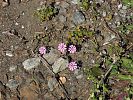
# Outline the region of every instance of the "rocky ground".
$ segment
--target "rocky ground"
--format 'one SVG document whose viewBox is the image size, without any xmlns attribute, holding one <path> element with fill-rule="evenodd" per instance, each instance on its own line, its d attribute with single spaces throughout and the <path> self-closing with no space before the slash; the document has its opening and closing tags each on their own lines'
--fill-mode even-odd
<svg viewBox="0 0 133 100">
<path fill-rule="evenodd" d="M 78 0 L 8 0 L 0 0 L 0 100 L 96 100 L 94 99 L 89 99 L 90 97 L 92 85 L 92 81 L 88 79 L 88 71 L 86 74 L 86 69 L 92 68 L 96 64 L 100 63 L 104 63 L 104 59 L 103 54 L 105 56 L 108 54 L 111 59 L 115 62 L 119 57 L 121 55 L 125 57 L 132 55 L 133 49 L 133 9 L 133 4 L 132 0 L 128 4 L 124 2 L 129 0 L 84 0 L 79 2 Z M 127 96 L 127 92 L 125 93 L 124 87 L 129 87 L 130 82 L 123 80 L 115 80 L 111 79 L 108 84 L 111 85 L 111 91 L 109 88 L 109 99 L 105 98 L 100 100 L 123 100 L 124 96 Z M 48 7 L 50 5 L 56 9 L 57 9 L 57 13 L 50 18 L 46 16 L 46 19 L 40 19 L 40 16 L 36 15 L 36 12 L 44 6 Z M 58 44 L 63 43 L 61 42 L 68 44 L 66 45 L 72 44 L 76 45 L 77 49 L 76 53 L 72 54 L 68 53 L 62 54 L 58 49 Z M 89 36 L 84 34 L 76 37 L 76 41 L 74 36 L 68 36 L 76 30 L 76 32 L 80 32 L 83 28 L 83 34 L 85 28 L 87 33 L 88 31 Z M 78 68 L 73 71 L 69 70 L 68 65 L 71 60 L 77 62 Z M 42 55 L 39 54 L 39 47 L 46 46 L 47 50 L 46 54 Z M 104 74 L 101 75 L 107 74 L 109 67 L 103 64 L 100 68 Z M 119 46 L 118 50 L 116 48 L 110 53 L 108 50 L 109 46 Z M 83 1 L 88 3 L 82 4 Z M 129 74 L 132 76 L 132 72 Z M 98 78 L 100 76 L 98 73 Z"/>
</svg>

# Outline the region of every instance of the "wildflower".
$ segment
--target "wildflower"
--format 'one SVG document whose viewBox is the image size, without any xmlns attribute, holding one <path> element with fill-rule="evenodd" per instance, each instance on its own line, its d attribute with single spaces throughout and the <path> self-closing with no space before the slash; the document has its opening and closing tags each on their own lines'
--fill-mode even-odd
<svg viewBox="0 0 133 100">
<path fill-rule="evenodd" d="M 43 46 L 39 48 L 39 53 L 42 54 L 46 54 L 46 48 Z"/>
<path fill-rule="evenodd" d="M 67 48 L 65 47 L 67 47 L 65 43 L 60 43 L 58 46 L 58 50 L 62 53 L 64 53 Z"/>
<path fill-rule="evenodd" d="M 71 61 L 68 65 L 68 67 L 71 71 L 75 71 L 73 70 L 77 69 L 77 64 L 74 60 L 72 63 Z"/>
<path fill-rule="evenodd" d="M 72 45 L 70 45 L 68 49 L 69 52 L 71 53 L 75 53 L 76 51 L 76 46 Z"/>
</svg>

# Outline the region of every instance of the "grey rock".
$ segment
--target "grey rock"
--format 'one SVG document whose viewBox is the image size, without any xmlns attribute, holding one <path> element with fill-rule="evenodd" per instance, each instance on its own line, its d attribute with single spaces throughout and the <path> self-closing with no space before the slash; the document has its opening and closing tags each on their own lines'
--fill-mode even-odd
<svg viewBox="0 0 133 100">
<path fill-rule="evenodd" d="M 22 63 L 25 69 L 28 70 L 29 70 L 36 67 L 40 64 L 40 58 L 38 57 L 36 58 L 31 58 L 26 60 Z"/>
<path fill-rule="evenodd" d="M 2 7 L 6 7 L 10 4 L 9 3 L 7 0 L 2 2 Z"/>
<path fill-rule="evenodd" d="M 79 0 L 72 0 L 71 3 L 74 4 L 78 4 L 79 2 Z"/>
<path fill-rule="evenodd" d="M 56 60 L 54 64 L 52 65 L 53 71 L 53 72 L 57 73 L 61 71 L 62 71 L 68 67 L 68 60 L 65 59 L 60 57 L 60 58 Z"/>
<path fill-rule="evenodd" d="M 61 6 L 63 8 L 68 8 L 69 7 L 69 3 L 68 3 L 64 1 L 62 1 Z"/>
<path fill-rule="evenodd" d="M 45 54 L 45 55 L 42 56 L 47 60 L 49 64 L 52 64 L 59 58 L 58 51 L 52 48 L 51 48 L 50 52 Z"/>
<path fill-rule="evenodd" d="M 8 87 L 11 89 L 14 89 L 18 87 L 19 86 L 19 82 L 15 81 L 17 80 L 10 79 L 6 85 Z"/>
<path fill-rule="evenodd" d="M 66 14 L 67 11 L 66 8 L 60 8 L 59 13 L 62 14 Z"/>
<path fill-rule="evenodd" d="M 66 17 L 64 15 L 60 15 L 59 18 L 59 19 L 62 23 L 66 22 Z"/>
<path fill-rule="evenodd" d="M 109 42 L 115 38 L 117 37 L 113 34 L 110 34 L 106 36 L 104 42 L 103 46 L 104 45 L 105 45 L 109 43 Z"/>
<path fill-rule="evenodd" d="M 13 57 L 13 55 L 12 51 L 6 51 L 6 56 Z"/>
<path fill-rule="evenodd" d="M 12 65 L 9 69 L 10 72 L 14 71 L 17 67 L 16 65 Z"/>
<path fill-rule="evenodd" d="M 78 69 L 77 68 L 74 72 L 74 76 L 75 75 L 77 79 L 79 79 L 83 78 L 83 72 Z"/>
<path fill-rule="evenodd" d="M 73 16 L 73 21 L 76 25 L 79 24 L 83 23 L 85 21 L 85 17 L 83 13 L 80 11 L 76 11 Z"/>
<path fill-rule="evenodd" d="M 54 78 L 50 78 L 48 81 L 48 86 L 51 92 L 52 91 L 53 91 L 57 83 L 57 80 Z"/>
</svg>

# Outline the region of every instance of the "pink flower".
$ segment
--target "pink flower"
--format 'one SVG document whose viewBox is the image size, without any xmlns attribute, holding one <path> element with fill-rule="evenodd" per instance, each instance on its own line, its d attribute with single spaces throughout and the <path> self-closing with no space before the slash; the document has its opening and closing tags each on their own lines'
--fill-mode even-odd
<svg viewBox="0 0 133 100">
<path fill-rule="evenodd" d="M 46 54 L 46 48 L 43 46 L 39 48 L 39 53 L 42 54 Z"/>
<path fill-rule="evenodd" d="M 75 71 L 73 70 L 77 69 L 77 67 L 78 67 L 76 62 L 74 61 L 75 62 L 71 62 L 68 64 L 68 68 L 72 71 Z"/>
<path fill-rule="evenodd" d="M 65 43 L 61 43 L 58 45 L 58 49 L 61 53 L 65 53 L 65 51 L 67 48 L 65 47 L 67 47 Z"/>
<path fill-rule="evenodd" d="M 71 53 L 75 53 L 76 51 L 76 46 L 72 45 L 70 45 L 68 49 L 69 52 Z"/>
</svg>

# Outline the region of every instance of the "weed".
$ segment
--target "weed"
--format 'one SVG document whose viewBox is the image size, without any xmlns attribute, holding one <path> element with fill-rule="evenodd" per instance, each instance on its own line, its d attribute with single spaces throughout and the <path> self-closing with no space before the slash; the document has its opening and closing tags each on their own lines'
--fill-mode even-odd
<svg viewBox="0 0 133 100">
<path fill-rule="evenodd" d="M 71 43 L 76 44 L 80 44 L 89 38 L 89 37 L 93 36 L 93 32 L 91 31 L 89 31 L 85 28 L 81 27 L 77 27 L 74 31 L 68 33 L 68 39 Z"/>
<path fill-rule="evenodd" d="M 57 9 L 52 6 L 47 6 L 49 7 L 43 7 L 36 11 L 35 14 L 41 21 L 51 20 L 57 13 L 58 15 L 58 9 Z"/>
</svg>

